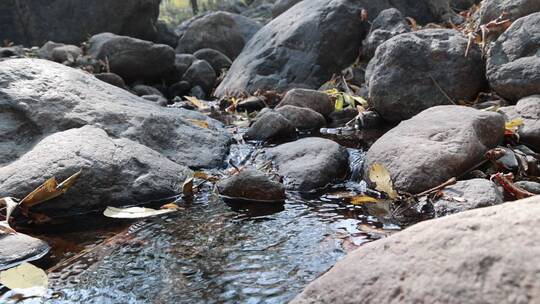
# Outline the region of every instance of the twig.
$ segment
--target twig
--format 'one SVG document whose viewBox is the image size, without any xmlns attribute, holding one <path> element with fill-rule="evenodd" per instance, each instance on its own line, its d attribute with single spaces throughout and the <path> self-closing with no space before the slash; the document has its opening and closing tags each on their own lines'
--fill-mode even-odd
<svg viewBox="0 0 540 304">
<path fill-rule="evenodd" d="M 442 88 L 434 78 L 430 75 L 429 76 L 431 80 L 432 80 L 435 85 L 441 92 L 452 104 L 457 105 L 455 101 L 451 98 L 450 97 Z"/>
<path fill-rule="evenodd" d="M 417 198 L 440 190 L 441 190 L 447 186 L 455 184 L 457 181 L 458 180 L 454 177 L 447 181 L 435 187 L 425 191 L 415 195 L 413 196 Z"/>
</svg>

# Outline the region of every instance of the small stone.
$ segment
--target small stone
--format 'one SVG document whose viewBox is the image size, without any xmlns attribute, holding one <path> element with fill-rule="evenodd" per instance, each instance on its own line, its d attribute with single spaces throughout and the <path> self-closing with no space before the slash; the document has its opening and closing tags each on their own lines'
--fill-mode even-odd
<svg viewBox="0 0 540 304">
<path fill-rule="evenodd" d="M 289 120 L 282 115 L 275 111 L 268 110 L 260 113 L 259 114 L 255 121 L 244 135 L 244 139 L 249 140 L 260 140 L 265 141 L 273 139 L 288 138 L 296 134 L 296 130 Z"/>
<path fill-rule="evenodd" d="M 308 108 L 304 108 L 290 105 L 284 105 L 286 106 L 279 107 L 276 111 L 290 121 L 291 124 L 297 129 L 301 131 L 317 131 L 326 124 L 325 118 L 319 113 L 312 110 Z"/>
<path fill-rule="evenodd" d="M 246 112 L 251 113 L 257 111 L 259 111 L 266 107 L 266 102 L 265 104 L 264 100 L 259 97 L 255 96 L 251 96 L 246 99 L 239 102 L 236 107 L 236 111 L 239 112 Z"/>
<path fill-rule="evenodd" d="M 218 181 L 217 186 L 220 194 L 232 198 L 237 198 L 256 201 L 282 202 L 286 199 L 284 184 L 272 180 L 264 173 L 255 169 L 244 169 L 231 177 Z"/>
<path fill-rule="evenodd" d="M 333 112 L 335 108 L 334 104 L 328 95 L 323 92 L 313 90 L 303 89 L 295 89 L 288 91 L 276 108 L 288 105 L 307 108 L 311 109 L 321 114 L 325 117 L 329 116 Z"/>
<path fill-rule="evenodd" d="M 40 258 L 47 254 L 50 248 L 46 243 L 40 240 L 21 233 L 15 234 L 0 235 L 0 271 L 13 267 L 25 261 L 32 261 Z"/>
<path fill-rule="evenodd" d="M 132 87 L 132 91 L 138 96 L 152 95 L 156 95 L 163 96 L 163 95 L 157 88 L 147 85 L 146 85 L 139 84 Z"/>
<path fill-rule="evenodd" d="M 65 45 L 57 47 L 52 51 L 52 60 L 61 63 L 69 61 L 75 62 L 78 57 L 82 55 L 82 50 L 78 47 L 74 45 Z"/>
<path fill-rule="evenodd" d="M 194 86 L 200 86 L 207 94 L 211 93 L 217 78 L 215 71 L 209 63 L 203 60 L 195 60 L 183 75 L 182 79 L 188 82 Z"/>
<path fill-rule="evenodd" d="M 222 71 L 228 69 L 232 65 L 232 61 L 228 57 L 222 53 L 216 50 L 207 48 L 196 51 L 193 55 L 198 59 L 207 61 L 213 68 L 218 75 L 222 73 Z"/>
<path fill-rule="evenodd" d="M 102 73 L 98 74 L 93 75 L 98 79 L 105 82 L 117 87 L 124 89 L 128 88 L 127 87 L 124 81 L 119 75 L 112 73 Z"/>
</svg>

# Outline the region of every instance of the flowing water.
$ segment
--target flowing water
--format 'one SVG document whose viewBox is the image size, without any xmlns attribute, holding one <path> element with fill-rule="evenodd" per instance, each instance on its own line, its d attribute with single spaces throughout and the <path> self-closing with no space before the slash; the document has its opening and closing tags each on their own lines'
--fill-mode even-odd
<svg viewBox="0 0 540 304">
<path fill-rule="evenodd" d="M 89 252 L 50 273 L 50 291 L 46 303 L 268 303 L 285 303 L 293 298 L 310 282 L 325 272 L 349 251 L 365 243 L 385 236 L 388 230 L 398 230 L 397 226 L 382 223 L 376 218 L 368 215 L 363 208 L 347 204 L 340 194 L 344 190 L 356 190 L 363 185 L 355 179 L 364 156 L 359 150 L 350 150 L 353 179 L 329 189 L 323 193 L 304 195 L 292 192 L 287 193 L 287 200 L 282 211 L 264 215 L 234 211 L 213 193 L 211 185 L 205 185 L 192 202 L 179 212 L 134 223 L 124 232 L 119 233 L 108 241 L 96 246 L 90 241 Z M 243 163 L 253 156 L 254 147 L 247 146 L 234 146 L 231 156 L 232 162 Z"/>
</svg>

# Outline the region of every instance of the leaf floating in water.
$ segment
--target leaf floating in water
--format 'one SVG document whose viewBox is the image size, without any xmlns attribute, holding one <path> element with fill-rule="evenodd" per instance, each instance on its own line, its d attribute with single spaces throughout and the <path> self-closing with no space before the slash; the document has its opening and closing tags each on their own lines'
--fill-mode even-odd
<svg viewBox="0 0 540 304">
<path fill-rule="evenodd" d="M 44 202 L 55 198 L 67 192 L 69 188 L 73 185 L 82 173 L 82 169 L 58 185 L 55 177 L 50 178 L 20 201 L 19 205 L 24 214 L 27 214 L 30 207 L 40 204 Z"/>
<path fill-rule="evenodd" d="M 379 199 L 371 197 L 372 196 L 362 195 L 358 195 L 360 196 L 356 196 L 351 199 L 351 204 L 356 205 L 360 205 L 368 203 L 377 203 L 385 201 L 380 199 Z"/>
<path fill-rule="evenodd" d="M 369 173 L 369 179 L 376 184 L 376 190 L 384 192 L 392 199 L 397 198 L 398 194 L 394 189 L 389 171 L 381 164 L 376 163 L 371 166 Z"/>
<path fill-rule="evenodd" d="M 12 290 L 25 289 L 32 289 L 32 294 L 35 296 L 42 296 L 45 294 L 48 284 L 48 278 L 45 271 L 29 263 L 24 263 L 16 267 L 0 272 L 0 284 L 1 284 Z"/>
<path fill-rule="evenodd" d="M 201 120 L 192 119 L 188 119 L 186 120 L 193 124 L 197 126 L 202 128 L 207 129 L 209 128 L 209 123 L 207 121 Z"/>
<path fill-rule="evenodd" d="M 180 208 L 168 208 L 159 210 L 148 208 L 140 207 L 122 208 L 108 207 L 103 213 L 104 216 L 111 218 L 132 219 L 143 218 L 165 214 L 177 211 Z"/>
</svg>

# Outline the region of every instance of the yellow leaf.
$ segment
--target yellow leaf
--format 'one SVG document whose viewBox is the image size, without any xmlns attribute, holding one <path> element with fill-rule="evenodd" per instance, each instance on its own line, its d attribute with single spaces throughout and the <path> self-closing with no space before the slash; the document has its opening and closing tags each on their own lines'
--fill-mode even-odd
<svg viewBox="0 0 540 304">
<path fill-rule="evenodd" d="M 335 88 L 334 88 L 332 89 L 331 89 L 324 91 L 324 93 L 333 97 L 335 97 L 341 93 Z"/>
<path fill-rule="evenodd" d="M 209 126 L 208 122 L 203 120 L 187 119 L 189 122 L 202 128 L 207 129 L 209 128 Z"/>
<path fill-rule="evenodd" d="M 182 192 L 184 196 L 189 198 L 194 196 L 193 183 L 193 177 L 187 177 L 182 186 Z"/>
<path fill-rule="evenodd" d="M 133 219 L 139 218 L 143 218 L 165 214 L 173 212 L 179 209 L 173 209 L 169 208 L 165 209 L 157 210 L 149 208 L 140 207 L 122 208 L 108 207 L 103 213 L 103 215 L 110 218 Z"/>
<path fill-rule="evenodd" d="M 203 102 L 198 99 L 198 98 L 190 96 L 184 96 L 184 98 L 190 102 L 200 110 L 205 110 L 209 108 L 210 107 Z"/>
<path fill-rule="evenodd" d="M 351 199 L 351 204 L 356 205 L 360 205 L 368 203 L 378 203 L 382 201 L 382 200 L 365 195 L 358 195 L 360 196 L 356 196 Z"/>
<path fill-rule="evenodd" d="M 510 121 L 505 124 L 505 128 L 510 131 L 514 131 L 515 132 L 518 128 L 524 124 L 524 122 L 522 118 L 518 118 Z"/>
<path fill-rule="evenodd" d="M 344 106 L 344 100 L 343 95 L 339 94 L 335 102 L 335 110 L 338 111 L 342 110 Z"/>
<path fill-rule="evenodd" d="M 42 288 L 44 294 L 48 285 L 48 278 L 46 273 L 41 269 L 29 263 L 24 263 L 16 267 L 0 272 L 0 284 L 4 285 L 10 289 L 19 289 L 38 288 Z"/>
<path fill-rule="evenodd" d="M 362 107 L 367 108 L 369 105 L 368 101 L 363 98 L 359 96 L 352 96 L 352 98 L 362 106 Z"/>
<path fill-rule="evenodd" d="M 175 211 L 183 209 L 181 207 L 174 203 L 168 203 L 170 204 L 166 204 L 160 207 L 160 209 L 173 210 Z"/>
<path fill-rule="evenodd" d="M 369 171 L 369 179 L 376 184 L 376 190 L 384 192 L 392 199 L 397 198 L 397 193 L 394 189 L 389 171 L 381 164 L 375 162 L 371 167 Z"/>
<path fill-rule="evenodd" d="M 62 183 L 58 184 L 55 177 L 50 178 L 20 201 L 19 205 L 24 213 L 31 207 L 52 199 L 57 197 L 65 193 L 72 186 L 82 173 L 82 170 L 81 170 L 71 176 Z"/>
</svg>

